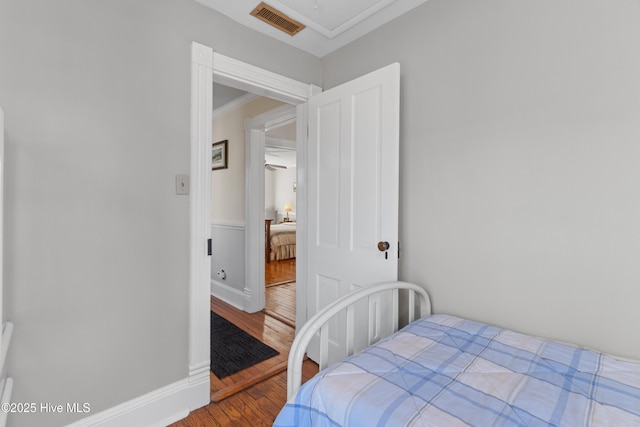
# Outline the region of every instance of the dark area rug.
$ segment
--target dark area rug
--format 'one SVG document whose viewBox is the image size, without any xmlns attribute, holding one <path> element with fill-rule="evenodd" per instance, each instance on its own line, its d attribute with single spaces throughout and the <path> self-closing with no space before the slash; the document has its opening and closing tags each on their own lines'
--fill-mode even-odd
<svg viewBox="0 0 640 427">
<path fill-rule="evenodd" d="M 220 379 L 254 365 L 271 357 L 278 355 L 278 351 L 263 343 L 236 326 L 232 323 L 211 311 L 211 371 Z"/>
</svg>

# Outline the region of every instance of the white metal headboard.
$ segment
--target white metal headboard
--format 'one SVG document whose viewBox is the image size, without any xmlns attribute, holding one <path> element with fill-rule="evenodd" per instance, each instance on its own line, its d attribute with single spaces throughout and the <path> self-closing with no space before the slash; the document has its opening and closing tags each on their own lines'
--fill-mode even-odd
<svg viewBox="0 0 640 427">
<path fill-rule="evenodd" d="M 302 366 L 309 344 L 315 335 L 320 331 L 320 355 L 319 366 L 320 370 L 324 369 L 327 363 L 328 343 L 328 323 L 335 316 L 345 310 L 347 314 L 346 331 L 346 344 L 348 356 L 354 353 L 355 304 L 366 299 L 370 302 L 370 297 L 381 292 L 391 291 L 392 295 L 391 305 L 392 311 L 391 319 L 393 332 L 397 331 L 400 311 L 400 302 L 398 296 L 399 290 L 409 290 L 406 305 L 409 322 L 431 313 L 430 299 L 425 289 L 415 284 L 397 281 L 398 282 L 387 282 L 364 287 L 353 291 L 336 300 L 310 318 L 300 330 L 293 342 L 288 359 L 288 370 L 287 391 L 288 399 L 295 395 L 302 382 Z M 372 319 L 369 315 L 367 322 L 379 321 L 379 319 Z M 416 295 L 418 304 L 418 309 L 416 314 Z"/>
</svg>

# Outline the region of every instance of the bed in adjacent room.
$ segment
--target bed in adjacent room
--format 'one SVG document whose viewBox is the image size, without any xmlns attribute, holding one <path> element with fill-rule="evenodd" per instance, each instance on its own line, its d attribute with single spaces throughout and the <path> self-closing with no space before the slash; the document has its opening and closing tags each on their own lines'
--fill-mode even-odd
<svg viewBox="0 0 640 427">
<path fill-rule="evenodd" d="M 640 361 L 626 360 L 602 353 L 532 336 L 453 316 L 439 314 L 431 315 L 428 297 L 420 287 L 398 282 L 360 290 L 332 304 L 312 318 L 300 331 L 292 348 L 289 361 L 289 401 L 276 420 L 275 426 L 497 426 L 640 426 Z M 320 373 L 299 388 L 302 358 L 311 339 L 318 334 L 327 342 L 329 319 L 347 310 L 349 319 L 354 317 L 352 306 L 380 292 L 392 292 L 389 301 L 398 301 L 396 287 L 419 293 L 421 305 L 419 318 L 398 331 L 353 355 L 324 369 L 324 361 L 320 360 Z M 368 315 L 376 325 L 381 321 Z M 405 311 L 400 307 L 394 314 Z M 352 344 L 346 343 L 350 353 Z"/>
<path fill-rule="evenodd" d="M 265 229 L 266 233 L 265 239 L 266 243 L 265 254 L 265 260 L 268 262 L 275 260 L 282 260 L 296 257 L 296 222 L 284 222 L 280 224 L 271 224 L 268 222 Z"/>
</svg>

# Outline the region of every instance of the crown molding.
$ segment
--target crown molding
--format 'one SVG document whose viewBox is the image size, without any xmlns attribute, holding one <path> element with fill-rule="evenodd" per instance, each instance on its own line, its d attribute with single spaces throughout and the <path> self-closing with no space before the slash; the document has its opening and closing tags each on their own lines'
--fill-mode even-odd
<svg viewBox="0 0 640 427">
<path fill-rule="evenodd" d="M 259 97 L 257 95 L 250 93 L 246 93 L 248 94 L 243 95 L 224 105 L 213 110 L 213 117 L 214 119 L 222 115 L 234 110 L 251 101 Z"/>
</svg>

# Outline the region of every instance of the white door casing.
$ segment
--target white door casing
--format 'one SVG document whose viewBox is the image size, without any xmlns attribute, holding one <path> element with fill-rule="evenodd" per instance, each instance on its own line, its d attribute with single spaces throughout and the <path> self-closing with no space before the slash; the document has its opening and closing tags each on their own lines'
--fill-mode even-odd
<svg viewBox="0 0 640 427">
<path fill-rule="evenodd" d="M 192 68 L 191 91 L 191 147 L 190 240 L 189 321 L 189 383 L 203 383 L 190 409 L 205 405 L 209 400 L 209 376 L 210 350 L 209 345 L 210 299 L 210 259 L 207 255 L 206 239 L 210 237 L 210 167 L 213 82 L 241 89 L 297 105 L 298 121 L 298 136 L 306 136 L 306 129 L 301 128 L 306 122 L 306 117 L 300 117 L 305 111 L 305 103 L 311 95 L 319 92 L 319 87 L 294 80 L 214 52 L 210 47 L 193 42 L 191 62 Z M 245 233 L 264 233 L 264 225 L 248 221 L 245 225 Z M 299 189 L 307 179 L 301 175 L 306 169 L 298 167 L 298 201 L 306 194 Z M 297 275 L 306 271 L 305 260 L 298 258 Z M 306 293 L 302 287 L 296 298 L 306 303 Z M 306 160 L 304 150 L 298 150 L 298 163 Z M 305 213 L 299 205 L 297 214 L 298 222 Z M 306 234 L 298 238 L 304 242 Z M 298 229 L 307 222 L 298 223 Z M 248 286 L 259 286 L 257 282 Z M 300 315 L 307 314 L 300 310 Z M 260 259 L 264 260 L 263 252 Z"/>
<path fill-rule="evenodd" d="M 312 97 L 309 101 L 308 172 L 308 263 L 307 284 L 309 317 L 337 298 L 356 288 L 379 282 L 397 280 L 398 248 L 399 139 L 399 85 L 400 65 L 395 63 Z M 344 356 L 342 328 L 331 327 L 329 363 Z M 378 247 L 378 242 L 389 242 L 389 250 L 381 251 Z M 376 310 L 383 310 L 385 305 L 380 301 L 372 307 Z M 314 350 L 313 344 L 310 349 L 313 358 Z M 381 331 L 372 331 L 375 336 Z"/>
</svg>

